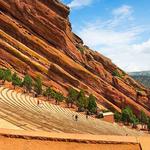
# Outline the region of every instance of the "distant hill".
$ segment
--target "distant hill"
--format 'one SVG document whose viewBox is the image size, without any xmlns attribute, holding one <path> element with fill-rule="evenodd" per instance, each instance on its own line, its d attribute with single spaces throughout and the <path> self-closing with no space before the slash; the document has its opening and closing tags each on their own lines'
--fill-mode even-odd
<svg viewBox="0 0 150 150">
<path fill-rule="evenodd" d="M 147 87 L 150 88 L 150 71 L 144 71 L 140 72 L 132 72 L 128 74 L 130 75 L 136 80 L 140 82 Z"/>
</svg>

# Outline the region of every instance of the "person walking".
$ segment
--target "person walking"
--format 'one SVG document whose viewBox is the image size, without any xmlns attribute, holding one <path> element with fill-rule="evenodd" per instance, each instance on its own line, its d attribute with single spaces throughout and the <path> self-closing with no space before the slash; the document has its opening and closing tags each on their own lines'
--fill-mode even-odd
<svg viewBox="0 0 150 150">
<path fill-rule="evenodd" d="M 89 113 L 89 111 L 87 111 L 86 114 L 86 119 L 88 119 Z"/>
<path fill-rule="evenodd" d="M 74 118 L 74 114 L 73 113 L 72 118 Z"/>
<path fill-rule="evenodd" d="M 38 99 L 37 101 L 37 105 L 38 107 L 40 103 Z"/>
<path fill-rule="evenodd" d="M 86 113 L 86 119 L 88 119 L 88 115 Z"/>
<path fill-rule="evenodd" d="M 78 115 L 75 115 L 75 120 L 78 121 Z"/>
</svg>

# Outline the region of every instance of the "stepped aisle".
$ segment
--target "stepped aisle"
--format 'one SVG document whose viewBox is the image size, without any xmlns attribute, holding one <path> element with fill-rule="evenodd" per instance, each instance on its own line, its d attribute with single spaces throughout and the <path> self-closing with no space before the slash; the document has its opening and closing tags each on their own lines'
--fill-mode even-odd
<svg viewBox="0 0 150 150">
<path fill-rule="evenodd" d="M 108 123 L 104 121 L 90 117 L 87 120 L 85 115 L 75 112 L 74 112 L 69 109 L 60 107 L 61 106 L 50 104 L 49 102 L 45 101 L 40 101 L 40 105 L 37 105 L 37 99 L 30 96 L 26 94 L 18 92 L 15 91 L 7 88 L 1 87 L 0 90 L 0 118 L 1 118 L 23 130 L 32 130 L 30 131 L 38 130 L 52 132 L 78 133 L 100 134 L 125 135 L 127 134 L 132 135 L 138 135 L 143 134 L 142 132 L 138 132 L 134 130 L 131 130 L 125 127 L 121 127 L 114 123 L 115 124 Z M 75 114 L 77 114 L 79 118 L 78 122 L 74 120 L 73 115 L 77 115 Z"/>
</svg>

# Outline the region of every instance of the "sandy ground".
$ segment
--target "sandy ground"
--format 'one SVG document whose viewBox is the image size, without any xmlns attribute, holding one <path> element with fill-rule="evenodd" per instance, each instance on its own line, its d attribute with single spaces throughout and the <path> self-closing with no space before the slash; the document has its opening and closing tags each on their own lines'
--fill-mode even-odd
<svg viewBox="0 0 150 150">
<path fill-rule="evenodd" d="M 4 137 L 0 138 L 0 150 L 101 150 L 99 149 L 106 150 L 140 150 L 140 148 L 138 144 L 86 144 L 82 143 L 68 142 L 59 142 L 49 141 L 33 140 L 21 139 L 11 138 L 7 138 Z"/>
</svg>

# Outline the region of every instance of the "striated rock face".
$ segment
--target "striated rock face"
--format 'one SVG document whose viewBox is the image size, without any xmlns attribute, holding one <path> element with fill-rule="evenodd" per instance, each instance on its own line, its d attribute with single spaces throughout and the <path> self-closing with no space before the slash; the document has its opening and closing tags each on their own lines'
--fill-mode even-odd
<svg viewBox="0 0 150 150">
<path fill-rule="evenodd" d="M 72 86 L 77 89 L 84 89 L 87 94 L 92 93 L 96 96 L 98 100 L 97 102 L 109 109 L 114 109 L 119 111 L 126 105 L 130 105 L 137 114 L 142 110 L 148 115 L 150 116 L 150 91 L 135 81 L 115 65 L 111 61 L 111 60 L 83 45 L 83 41 L 71 31 L 71 26 L 68 18 L 69 12 L 69 8 L 65 6 L 56 0 L 0 0 L 0 67 L 8 67 L 12 70 L 18 72 L 21 76 L 28 73 L 34 78 L 37 74 L 41 76 L 46 86 L 52 86 L 66 95 L 68 88 Z M 116 69 L 122 77 L 116 77 L 112 75 Z"/>
</svg>

